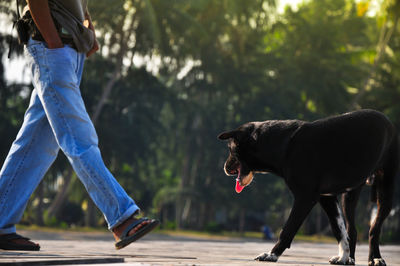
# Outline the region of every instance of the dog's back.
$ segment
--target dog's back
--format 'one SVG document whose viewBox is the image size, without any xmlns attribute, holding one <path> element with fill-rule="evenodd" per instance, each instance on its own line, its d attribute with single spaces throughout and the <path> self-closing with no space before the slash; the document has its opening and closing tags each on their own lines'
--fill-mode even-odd
<svg viewBox="0 0 400 266">
<path fill-rule="evenodd" d="M 289 168 L 293 174 L 314 176 L 316 180 L 320 180 L 321 189 L 321 193 L 333 193 L 345 190 L 365 182 L 366 178 L 384 166 L 389 157 L 398 153 L 398 147 L 397 134 L 394 125 L 389 121 L 387 117 L 377 111 L 369 110 L 362 110 L 327 118 L 307 123 L 301 126 L 296 134 L 293 138 L 287 155 Z"/>
</svg>

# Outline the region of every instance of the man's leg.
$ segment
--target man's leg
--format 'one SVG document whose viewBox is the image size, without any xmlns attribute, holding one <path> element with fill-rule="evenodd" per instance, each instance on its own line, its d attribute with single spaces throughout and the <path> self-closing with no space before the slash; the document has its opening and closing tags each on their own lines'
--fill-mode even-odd
<svg viewBox="0 0 400 266">
<path fill-rule="evenodd" d="M 23 124 L 12 146 L 0 172 L 0 235 L 15 233 L 15 224 L 20 221 L 29 198 L 42 179 L 45 173 L 56 158 L 59 148 L 52 132 L 43 108 L 35 89 L 32 93 L 30 104 L 25 115 Z"/>
<path fill-rule="evenodd" d="M 125 192 L 105 166 L 98 147 L 98 139 L 93 125 L 86 111 L 79 87 L 80 80 L 83 66 L 84 56 L 68 46 L 58 49 L 47 49 L 43 43 L 38 43 L 30 50 L 38 65 L 40 75 L 35 78 L 39 96 L 58 144 L 68 158 L 77 174 L 95 203 L 103 213 L 108 223 L 110 230 L 126 220 L 139 209 L 135 203 Z"/>
</svg>

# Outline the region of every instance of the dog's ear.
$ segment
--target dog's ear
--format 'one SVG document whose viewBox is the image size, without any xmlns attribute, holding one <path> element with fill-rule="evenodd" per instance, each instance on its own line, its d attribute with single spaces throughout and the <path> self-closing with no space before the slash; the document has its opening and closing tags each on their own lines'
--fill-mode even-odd
<svg viewBox="0 0 400 266">
<path fill-rule="evenodd" d="M 218 139 L 222 140 L 226 140 L 231 138 L 235 140 L 236 142 L 240 142 L 244 140 L 247 140 L 248 136 L 247 132 L 244 131 L 239 129 L 235 129 L 237 130 L 228 131 L 224 132 L 219 135 L 218 134 Z"/>
<path fill-rule="evenodd" d="M 249 141 L 252 143 L 256 143 L 258 139 L 259 133 L 258 131 L 255 131 L 251 133 L 250 136 Z"/>
<path fill-rule="evenodd" d="M 227 131 L 222 133 L 218 135 L 218 139 L 223 140 L 229 139 L 230 138 L 234 138 L 237 134 L 237 130 L 232 130 L 234 131 Z"/>
<path fill-rule="evenodd" d="M 257 137 L 256 135 L 252 136 L 250 136 L 251 133 L 254 128 L 254 124 L 252 123 L 248 123 L 234 130 L 228 131 L 221 133 L 218 137 L 218 139 L 223 140 L 229 139 L 232 138 L 239 142 L 244 141 L 248 140 L 247 139 L 252 137 L 252 141 L 256 141 Z"/>
</svg>

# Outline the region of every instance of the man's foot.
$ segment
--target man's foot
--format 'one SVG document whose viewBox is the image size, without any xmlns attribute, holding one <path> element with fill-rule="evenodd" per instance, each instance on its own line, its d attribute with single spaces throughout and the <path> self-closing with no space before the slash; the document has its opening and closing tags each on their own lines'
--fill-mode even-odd
<svg viewBox="0 0 400 266">
<path fill-rule="evenodd" d="M 119 241 L 122 234 L 129 225 L 137 221 L 138 219 L 132 216 L 126 220 L 121 224 L 112 230 L 113 234 L 114 237 L 116 241 Z M 130 236 L 134 234 L 141 228 L 146 225 L 147 225 L 152 221 L 150 220 L 145 220 L 135 227 L 133 228 L 128 232 L 128 236 Z"/>
<path fill-rule="evenodd" d="M 125 221 L 120 225 L 113 229 L 113 234 L 116 241 L 115 245 L 116 249 L 120 249 L 126 246 L 142 237 L 151 231 L 159 225 L 159 221 L 154 219 L 143 218 L 137 219 L 132 216 Z"/>
<path fill-rule="evenodd" d="M 6 234 L 0 235 L 0 249 L 9 250 L 18 250 L 35 251 L 39 251 L 40 249 L 40 245 L 31 241 L 30 240 L 30 239 L 19 235 L 15 233 L 11 233 L 13 234 Z"/>
</svg>

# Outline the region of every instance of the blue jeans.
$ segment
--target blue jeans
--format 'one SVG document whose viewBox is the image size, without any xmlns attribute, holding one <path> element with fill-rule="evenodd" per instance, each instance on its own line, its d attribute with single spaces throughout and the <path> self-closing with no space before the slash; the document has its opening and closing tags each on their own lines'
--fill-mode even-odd
<svg viewBox="0 0 400 266">
<path fill-rule="evenodd" d="M 56 158 L 59 148 L 65 154 L 93 200 L 104 215 L 110 230 L 121 223 L 139 209 L 135 203 L 126 193 L 105 166 L 98 147 L 98 136 L 85 108 L 79 87 L 83 69 L 85 55 L 77 52 L 69 46 L 57 49 L 48 49 L 43 42 L 30 40 L 26 49 L 26 54 L 32 74 L 33 89 L 29 106 L 25 114 L 23 124 L 12 146 L 0 172 L 0 234 L 15 233 L 15 224 L 20 221 L 29 198 L 49 168 Z"/>
</svg>

